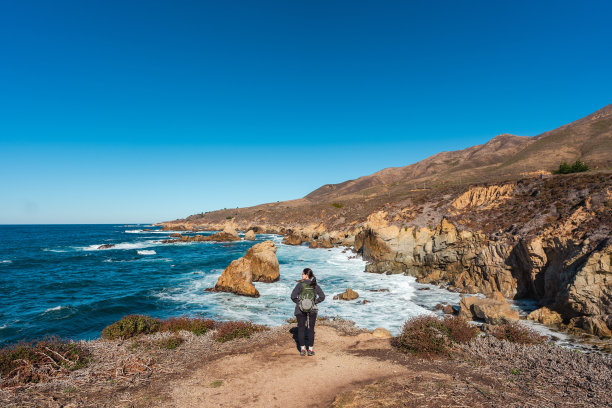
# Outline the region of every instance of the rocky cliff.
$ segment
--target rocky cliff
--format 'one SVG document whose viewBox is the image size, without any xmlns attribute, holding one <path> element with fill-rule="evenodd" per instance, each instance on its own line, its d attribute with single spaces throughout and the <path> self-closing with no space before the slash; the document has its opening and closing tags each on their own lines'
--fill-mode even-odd
<svg viewBox="0 0 612 408">
<path fill-rule="evenodd" d="M 581 328 L 598 335 L 607 336 L 612 328 L 612 280 L 610 267 L 612 218 L 612 104 L 589 116 L 533 138 L 501 135 L 482 145 L 455 152 L 444 152 L 409 166 L 386 169 L 372 175 L 334 185 L 324 186 L 301 199 L 198 214 L 163 224 L 165 228 L 175 230 L 223 230 L 229 227 L 259 233 L 277 233 L 285 235 L 285 243 L 292 245 L 307 243 L 312 247 L 351 246 L 368 261 L 367 273 L 402 273 L 415 276 L 421 281 L 445 285 L 462 292 L 502 293 L 506 298 L 533 298 L 562 316 L 563 324 L 570 328 Z M 592 167 L 592 172 L 555 176 L 550 172 L 563 160 L 570 161 L 581 158 Z"/>
</svg>

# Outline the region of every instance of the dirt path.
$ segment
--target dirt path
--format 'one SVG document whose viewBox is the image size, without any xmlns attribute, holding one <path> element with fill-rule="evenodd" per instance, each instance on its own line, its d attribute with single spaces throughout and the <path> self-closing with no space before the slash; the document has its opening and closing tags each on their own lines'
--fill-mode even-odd
<svg viewBox="0 0 612 408">
<path fill-rule="evenodd" d="M 311 357 L 300 357 L 292 337 L 285 336 L 251 353 L 226 356 L 210 362 L 194 372 L 191 376 L 171 385 L 170 401 L 164 401 L 163 406 L 186 407 L 283 407 L 329 406 L 338 394 L 379 380 L 410 375 L 408 367 L 393 362 L 365 356 L 369 350 L 379 352 L 391 348 L 388 339 L 380 339 L 366 333 L 355 336 L 344 336 L 331 327 L 319 326 L 316 333 L 316 355 Z M 305 390 L 311 390 L 307 395 Z"/>
</svg>

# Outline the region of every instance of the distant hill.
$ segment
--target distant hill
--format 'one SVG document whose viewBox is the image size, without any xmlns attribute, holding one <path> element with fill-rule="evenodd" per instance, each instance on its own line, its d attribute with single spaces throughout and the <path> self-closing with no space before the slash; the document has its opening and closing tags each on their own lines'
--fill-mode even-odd
<svg viewBox="0 0 612 408">
<path fill-rule="evenodd" d="M 445 182 L 455 183 L 468 182 L 484 182 L 507 178 L 515 178 L 527 173 L 553 170 L 563 161 L 574 162 L 577 158 L 592 166 L 612 167 L 612 103 L 589 116 L 534 137 L 519 136 L 504 134 L 495 137 L 486 143 L 458 151 L 442 152 L 408 166 L 387 168 L 370 175 L 336 184 L 328 184 L 308 194 L 305 198 L 311 201 L 324 201 L 336 198 L 349 198 L 356 195 L 372 195 L 391 188 L 395 190 L 403 185 L 418 187 L 418 183 Z"/>
</svg>

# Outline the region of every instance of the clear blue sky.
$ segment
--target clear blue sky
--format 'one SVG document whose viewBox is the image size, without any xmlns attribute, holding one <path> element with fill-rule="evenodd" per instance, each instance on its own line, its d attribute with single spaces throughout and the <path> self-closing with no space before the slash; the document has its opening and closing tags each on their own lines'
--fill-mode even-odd
<svg viewBox="0 0 612 408">
<path fill-rule="evenodd" d="M 404 166 L 443 150 L 454 150 L 481 143 L 501 133 L 534 135 L 580 118 L 612 102 L 612 4 L 608 1 L 313 1 L 80 1 L 0 1 L 0 223 L 58 223 L 157 222 L 209 210 L 297 198 L 326 183 L 340 182 L 392 166 Z"/>
</svg>

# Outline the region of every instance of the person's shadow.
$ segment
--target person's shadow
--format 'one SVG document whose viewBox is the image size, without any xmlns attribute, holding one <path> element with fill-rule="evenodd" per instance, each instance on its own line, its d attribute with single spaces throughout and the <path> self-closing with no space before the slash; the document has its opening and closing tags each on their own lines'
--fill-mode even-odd
<svg viewBox="0 0 612 408">
<path fill-rule="evenodd" d="M 296 344 L 296 348 L 299 352 L 300 350 L 300 346 L 298 336 L 298 327 L 296 326 L 297 327 L 292 327 L 289 331 L 290 335 L 291 333 Z M 305 329 L 305 344 L 308 344 L 309 340 L 308 335 L 309 337 L 308 330 Z"/>
</svg>

